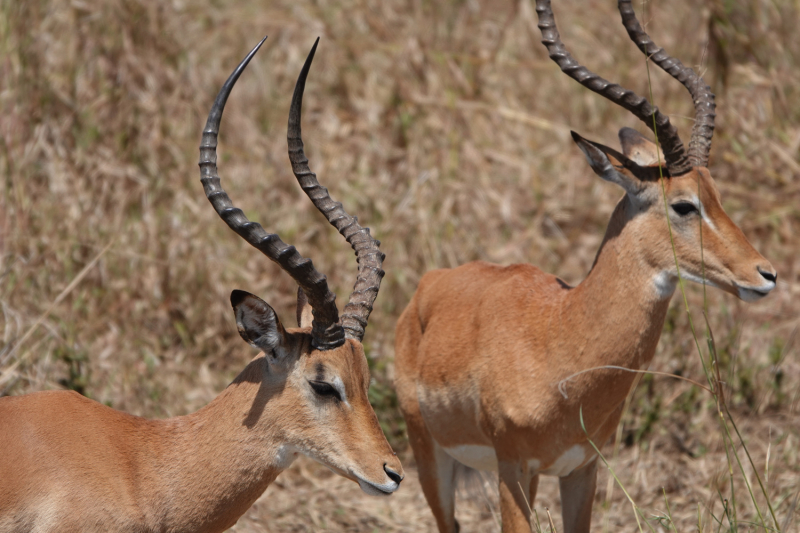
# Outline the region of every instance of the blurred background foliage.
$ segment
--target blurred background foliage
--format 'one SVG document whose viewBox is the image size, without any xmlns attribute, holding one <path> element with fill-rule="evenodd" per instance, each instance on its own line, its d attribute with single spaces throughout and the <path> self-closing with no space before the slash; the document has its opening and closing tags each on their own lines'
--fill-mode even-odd
<svg viewBox="0 0 800 533">
<path fill-rule="evenodd" d="M 596 178 L 570 139 L 569 129 L 613 147 L 623 125 L 646 131 L 634 117 L 562 75 L 542 47 L 532 0 L 431 2 L 426 0 L 256 1 L 2 0 L 0 4 L 0 302 L 3 326 L 0 347 L 0 394 L 68 387 L 123 411 L 162 418 L 191 412 L 211 400 L 256 353 L 238 338 L 227 298 L 232 288 L 248 289 L 272 303 L 285 323 L 293 326 L 295 289 L 292 279 L 228 230 L 204 198 L 196 164 L 201 129 L 216 92 L 235 65 L 265 33 L 269 38 L 236 87 L 227 106 L 220 137 L 220 172 L 226 190 L 247 215 L 293 244 L 327 274 L 342 306 L 355 280 L 355 258 L 346 243 L 312 206 L 294 181 L 286 153 L 285 129 L 291 90 L 305 56 L 318 34 L 322 39 L 306 90 L 303 130 L 311 166 L 334 196 L 383 242 L 387 272 L 364 340 L 374 379 L 370 395 L 391 443 L 406 452 L 404 428 L 392 387 L 393 327 L 424 271 L 480 259 L 502 263 L 531 262 L 575 285 L 587 274 L 620 190 Z M 797 479 L 798 402 L 800 375 L 795 337 L 799 314 L 800 149 L 800 2 L 785 0 L 662 0 L 648 2 L 644 19 L 655 42 L 703 74 L 717 95 L 718 117 L 710 164 L 730 216 L 779 271 L 778 289 L 768 298 L 749 305 L 709 289 L 709 317 L 725 367 L 730 400 L 764 462 L 771 444 L 773 465 Z M 623 449 L 662 454 L 666 464 L 716 451 L 712 400 L 685 382 L 647 375 L 634 394 L 619 437 Z M 623 31 L 613 0 L 553 0 L 565 45 L 589 68 L 642 94 L 648 93 L 644 59 Z M 675 297 L 652 369 L 703 380 L 681 299 Z M 694 108 L 686 90 L 662 71 L 652 70 L 654 99 L 688 138 Z M 701 323 L 702 289 L 692 285 L 687 292 L 697 323 Z M 690 484 L 713 492 L 715 466 Z M 775 480 L 785 508 L 798 486 Z M 69 285 L 110 244 L 77 284 Z"/>
</svg>

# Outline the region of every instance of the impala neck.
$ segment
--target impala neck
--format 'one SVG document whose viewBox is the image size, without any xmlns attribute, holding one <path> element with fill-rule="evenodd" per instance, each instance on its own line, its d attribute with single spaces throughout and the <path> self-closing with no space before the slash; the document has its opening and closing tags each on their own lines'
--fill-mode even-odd
<svg viewBox="0 0 800 533">
<path fill-rule="evenodd" d="M 568 294 L 561 318 L 563 322 L 561 337 L 570 345 L 575 358 L 569 364 L 574 372 L 595 367 L 611 365 L 634 369 L 646 368 L 652 359 L 662 330 L 669 303 L 676 284 L 647 259 L 647 251 L 643 248 L 654 243 L 653 230 L 645 225 L 646 217 L 643 212 L 635 216 L 636 209 L 627 195 L 617 205 L 591 271 L 585 280 Z M 615 370 L 596 370 L 581 376 L 568 384 L 568 388 L 587 394 L 601 393 L 609 399 L 608 405 L 615 405 L 624 400 L 635 377 L 634 373 Z"/>
<path fill-rule="evenodd" d="M 161 518 L 173 524 L 192 525 L 189 529 L 198 531 L 219 530 L 229 527 L 245 512 L 282 470 L 288 467 L 295 455 L 292 449 L 281 442 L 280 410 L 271 405 L 277 402 L 281 388 L 269 386 L 264 379 L 265 363 L 263 356 L 252 361 L 233 383 L 208 405 L 195 413 L 163 421 L 165 445 L 157 469 L 157 474 L 163 481 L 163 493 L 151 496 L 164 500 L 155 504 L 162 509 L 169 509 L 169 517 Z"/>
</svg>

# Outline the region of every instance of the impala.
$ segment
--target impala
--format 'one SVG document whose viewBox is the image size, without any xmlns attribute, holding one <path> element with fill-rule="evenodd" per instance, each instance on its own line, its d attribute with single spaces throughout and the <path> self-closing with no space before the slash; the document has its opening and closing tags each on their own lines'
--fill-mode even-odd
<svg viewBox="0 0 800 533">
<path fill-rule="evenodd" d="M 326 278 L 293 248 L 245 217 L 221 187 L 216 165 L 216 144 L 223 108 L 235 82 L 265 40 L 261 41 L 231 74 L 215 100 L 203 132 L 200 154 L 201 179 L 207 198 L 228 226 L 285 270 L 298 284 L 298 328 L 284 328 L 273 309 L 258 297 L 242 291 L 232 291 L 231 300 L 240 336 L 262 351 L 216 399 L 195 413 L 166 420 L 149 420 L 123 413 L 69 391 L 53 391 L 0 399 L 0 531 L 139 532 L 218 532 L 229 528 L 300 453 L 308 456 L 355 482 L 368 494 L 380 495 L 394 493 L 403 477 L 401 464 L 384 437 L 367 397 L 369 372 L 361 341 L 383 274 L 379 243 L 332 199 L 308 167 L 300 134 L 300 117 L 304 85 L 317 44 L 312 48 L 295 87 L 288 124 L 289 155 L 294 173 L 309 198 L 357 252 L 358 278 L 340 321 L 334 295 L 328 288 Z"/>
<path fill-rule="evenodd" d="M 588 71 L 572 58 L 561 41 L 548 0 L 536 0 L 539 25 L 550 56 L 568 76 L 633 113 L 654 131 L 664 151 L 629 127 L 619 131 L 622 153 L 572 134 L 596 175 L 624 188 L 588 277 L 575 288 L 527 263 L 503 267 L 482 262 L 427 272 L 396 326 L 396 386 L 424 492 L 441 533 L 459 531 L 454 515 L 454 468 L 457 461 L 472 468 L 497 471 L 503 532 L 530 531 L 530 514 L 540 475 L 559 476 L 565 533 L 589 532 L 596 479 L 596 455 L 589 441 L 602 445 L 612 434 L 619 421 L 624 400 L 634 382 L 634 374 L 606 367 L 645 368 L 653 357 L 679 274 L 670 239 L 670 224 L 680 273 L 684 278 L 717 287 L 746 301 L 758 300 L 775 288 L 776 272 L 725 213 L 707 165 L 714 120 L 714 96 L 700 77 L 656 46 L 639 25 L 629 0 L 618 0 L 623 24 L 640 50 L 689 89 L 695 104 L 696 121 L 687 151 L 670 121 L 645 99 Z M 586 431 L 580 424 L 581 409 Z"/>
</svg>

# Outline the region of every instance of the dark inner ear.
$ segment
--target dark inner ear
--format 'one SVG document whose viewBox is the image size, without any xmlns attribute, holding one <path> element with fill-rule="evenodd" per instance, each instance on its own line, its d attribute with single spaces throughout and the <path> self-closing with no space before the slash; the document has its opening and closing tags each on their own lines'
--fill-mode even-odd
<svg viewBox="0 0 800 533">
<path fill-rule="evenodd" d="M 607 146 L 601 144 L 581 137 L 577 134 L 573 132 L 573 139 L 577 142 L 581 141 L 585 142 L 606 155 L 609 161 L 616 170 L 640 181 L 657 181 L 661 176 L 668 177 L 669 175 L 666 167 L 661 167 L 661 173 L 658 166 L 642 166 L 625 155 Z M 623 130 L 629 130 L 642 139 L 646 141 L 638 132 L 629 128 L 623 128 Z"/>
<path fill-rule="evenodd" d="M 614 167 L 620 169 L 625 167 L 625 163 L 629 161 L 627 157 L 615 150 L 609 147 L 593 141 L 580 137 L 576 134 L 573 134 L 573 139 L 577 142 L 582 141 L 590 145 L 601 152 L 604 153 Z"/>
<path fill-rule="evenodd" d="M 269 354 L 279 355 L 279 350 L 285 343 L 285 331 L 273 309 L 265 302 L 256 296 L 244 291 L 234 290 L 231 294 L 231 304 L 233 308 L 239 334 L 248 343 L 255 346 Z"/>
<path fill-rule="evenodd" d="M 658 166 L 660 161 L 661 165 L 665 165 L 665 161 L 656 144 L 637 131 L 629 127 L 625 127 L 620 130 L 618 135 L 623 152 L 623 154 L 637 164 L 644 167 L 654 166 Z"/>
</svg>

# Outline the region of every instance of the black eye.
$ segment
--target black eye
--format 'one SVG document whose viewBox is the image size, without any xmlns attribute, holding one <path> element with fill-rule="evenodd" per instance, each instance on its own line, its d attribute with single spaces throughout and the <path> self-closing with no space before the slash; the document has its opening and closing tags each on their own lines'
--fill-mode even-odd
<svg viewBox="0 0 800 533">
<path fill-rule="evenodd" d="M 341 397 L 337 389 L 330 384 L 325 382 L 319 381 L 309 381 L 309 383 L 317 395 L 324 397 L 332 397 L 341 402 Z"/>
<path fill-rule="evenodd" d="M 693 212 L 697 212 L 697 207 L 693 203 L 687 202 L 679 202 L 671 205 L 672 209 L 681 216 L 686 216 Z"/>
</svg>

